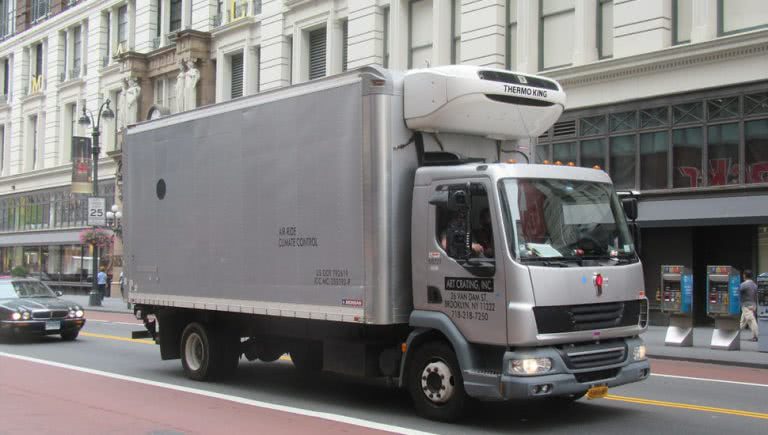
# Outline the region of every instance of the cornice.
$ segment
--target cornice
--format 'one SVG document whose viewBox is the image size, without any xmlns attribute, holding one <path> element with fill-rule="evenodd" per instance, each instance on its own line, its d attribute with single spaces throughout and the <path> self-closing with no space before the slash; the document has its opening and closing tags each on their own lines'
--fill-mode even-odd
<svg viewBox="0 0 768 435">
<path fill-rule="evenodd" d="M 564 88 L 581 86 L 620 79 L 626 77 L 663 72 L 692 67 L 697 65 L 723 61 L 738 58 L 764 55 L 768 54 L 768 31 L 761 30 L 717 39 L 701 43 L 680 45 L 661 50 L 623 58 L 611 59 L 580 66 L 564 68 L 545 72 L 540 74 L 556 79 Z"/>
</svg>

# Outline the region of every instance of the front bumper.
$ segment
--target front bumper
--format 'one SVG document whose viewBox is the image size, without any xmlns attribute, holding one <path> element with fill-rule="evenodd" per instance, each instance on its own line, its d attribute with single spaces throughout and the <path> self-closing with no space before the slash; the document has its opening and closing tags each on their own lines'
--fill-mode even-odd
<svg viewBox="0 0 768 435">
<path fill-rule="evenodd" d="M 53 335 L 75 331 L 82 328 L 86 322 L 86 318 L 68 318 L 66 319 L 54 319 L 55 322 L 59 322 L 59 329 L 47 329 L 46 324 L 52 320 L 47 319 L 43 320 L 21 320 L 17 321 L 9 320 L 4 320 L 0 321 L 0 335 L 13 336 L 19 336 L 30 335 L 28 336 Z"/>
<path fill-rule="evenodd" d="M 502 368 L 508 367 L 508 361 L 517 358 L 534 358 L 547 357 L 553 360 L 552 370 L 546 374 L 531 376 L 516 376 L 493 371 L 471 370 L 463 371 L 465 389 L 470 396 L 484 400 L 504 400 L 559 396 L 582 394 L 592 387 L 597 386 L 613 387 L 643 380 L 650 376 L 650 365 L 648 360 L 633 361 L 631 351 L 624 362 L 614 365 L 578 370 L 569 369 L 558 352 L 551 347 L 524 349 L 523 351 L 505 351 Z M 629 350 L 643 342 L 638 337 L 625 340 Z M 540 392 L 543 385 L 548 386 L 545 393 Z"/>
</svg>

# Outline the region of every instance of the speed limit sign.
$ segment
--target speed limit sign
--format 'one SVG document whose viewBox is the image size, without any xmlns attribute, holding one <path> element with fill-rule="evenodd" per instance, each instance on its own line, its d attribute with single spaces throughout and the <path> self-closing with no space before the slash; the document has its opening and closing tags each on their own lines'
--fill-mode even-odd
<svg viewBox="0 0 768 435">
<path fill-rule="evenodd" d="M 106 225 L 106 202 L 105 198 L 101 197 L 88 197 L 88 205 L 87 226 L 102 226 Z"/>
</svg>

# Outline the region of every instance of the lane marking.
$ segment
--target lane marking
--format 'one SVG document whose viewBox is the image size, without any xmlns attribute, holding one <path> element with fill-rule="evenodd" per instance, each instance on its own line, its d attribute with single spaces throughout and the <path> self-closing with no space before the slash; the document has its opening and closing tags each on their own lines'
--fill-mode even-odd
<svg viewBox="0 0 768 435">
<path fill-rule="evenodd" d="M 736 381 L 724 380 L 708 378 L 689 377 L 687 376 L 673 375 L 657 373 L 651 373 L 651 376 L 673 378 L 678 379 L 698 381 L 703 381 L 732 384 L 747 386 L 764 387 L 768 387 L 768 384 L 755 383 Z"/>
<path fill-rule="evenodd" d="M 146 339 L 134 339 L 126 337 L 122 337 L 113 335 L 85 332 L 81 331 L 79 335 L 90 337 L 106 339 L 144 344 L 150 344 L 155 345 L 154 341 Z"/>
<path fill-rule="evenodd" d="M 125 325 L 136 326 L 145 326 L 141 323 L 131 322 L 126 322 L 112 321 L 99 319 L 87 318 L 87 321 L 90 322 L 104 323 L 115 324 Z"/>
<path fill-rule="evenodd" d="M 690 410 L 747 417 L 768 420 L 768 414 L 741 410 L 705 406 L 688 404 L 673 402 L 669 402 L 646 399 L 623 396 L 608 395 L 605 399 L 616 401 L 645 405 Z"/>
<path fill-rule="evenodd" d="M 0 356 L 76 371 L 126 381 L 177 391 L 213 398 L 219 399 L 241 404 L 273 410 L 338 422 L 373 429 L 411 435 L 430 435 L 430 433 L 402 427 L 327 412 L 323 412 L 243 398 L 236 396 L 191 388 L 162 382 L 155 381 L 98 370 L 80 367 L 62 363 L 24 356 L 4 352 L 0 352 Z"/>
</svg>

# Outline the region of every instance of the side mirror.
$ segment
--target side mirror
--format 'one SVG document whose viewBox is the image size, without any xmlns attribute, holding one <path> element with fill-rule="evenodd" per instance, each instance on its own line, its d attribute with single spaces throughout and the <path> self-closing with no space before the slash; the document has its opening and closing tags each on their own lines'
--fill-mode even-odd
<svg viewBox="0 0 768 435">
<path fill-rule="evenodd" d="M 622 198 L 622 204 L 623 208 L 626 215 L 629 220 L 634 221 L 638 218 L 638 205 L 637 198 Z"/>
</svg>

